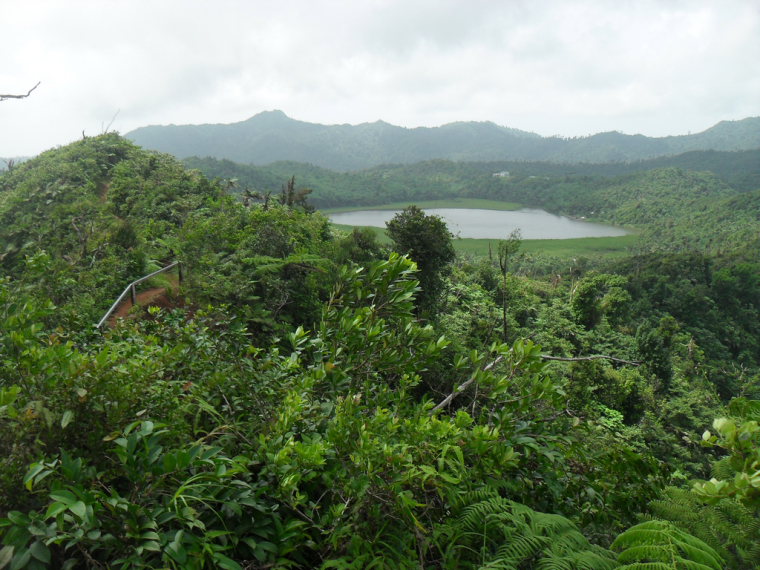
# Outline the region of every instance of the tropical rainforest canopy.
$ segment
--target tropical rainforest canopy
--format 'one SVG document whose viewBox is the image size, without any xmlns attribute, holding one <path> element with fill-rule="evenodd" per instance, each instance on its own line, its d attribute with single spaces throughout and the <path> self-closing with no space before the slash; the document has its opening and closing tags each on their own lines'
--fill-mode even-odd
<svg viewBox="0 0 760 570">
<path fill-rule="evenodd" d="M 755 163 L 729 170 L 726 161 L 743 164 L 744 153 L 725 153 L 712 171 L 674 164 L 637 168 L 576 166 L 575 174 L 534 163 L 510 166 L 510 177 L 493 177 L 494 164 L 437 161 L 344 174 L 280 163 L 262 169 L 202 158 L 188 163 L 213 177 L 109 133 L 49 151 L 0 174 L 0 568 L 541 568 L 751 568 L 760 566 L 760 267 L 757 256 L 760 196 Z M 521 256 L 519 236 L 496 240 L 490 258 L 456 255 L 445 223 L 410 207 L 389 223 L 390 246 L 367 230 L 337 231 L 313 205 L 356 204 L 458 195 L 505 200 L 638 228 L 637 248 L 616 259 Z M 179 259 L 184 280 L 169 272 L 142 286 L 154 291 L 153 302 L 94 328 L 125 285 Z"/>
</svg>

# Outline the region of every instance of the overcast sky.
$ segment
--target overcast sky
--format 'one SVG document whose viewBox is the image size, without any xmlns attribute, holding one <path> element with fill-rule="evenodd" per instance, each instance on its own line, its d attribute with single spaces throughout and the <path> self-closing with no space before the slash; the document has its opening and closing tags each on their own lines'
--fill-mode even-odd
<svg viewBox="0 0 760 570">
<path fill-rule="evenodd" d="M 545 135 L 577 136 L 612 130 L 656 136 L 703 131 L 717 122 L 760 115 L 760 0 L 341 0 L 203 0 L 0 0 L 2 19 L 0 38 L 0 93 L 24 93 L 38 81 L 42 84 L 26 99 L 0 101 L 0 156 L 29 155 L 108 128 L 124 133 L 148 124 L 226 123 L 241 121 L 261 111 L 279 109 L 296 119 L 327 124 L 383 121 L 407 127 L 436 126 L 455 121 L 488 121 Z"/>
</svg>

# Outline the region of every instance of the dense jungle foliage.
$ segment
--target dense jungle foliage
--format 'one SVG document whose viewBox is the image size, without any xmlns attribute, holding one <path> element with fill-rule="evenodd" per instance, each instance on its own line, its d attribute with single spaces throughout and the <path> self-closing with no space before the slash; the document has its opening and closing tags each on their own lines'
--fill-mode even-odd
<svg viewBox="0 0 760 570">
<path fill-rule="evenodd" d="M 488 180 L 527 204 L 595 209 L 658 238 L 656 217 L 672 210 L 680 244 L 610 262 L 571 260 L 545 278 L 521 269 L 518 235 L 495 243 L 492 258 L 456 258 L 443 222 L 409 207 L 389 224 L 392 248 L 379 245 L 370 231 L 337 232 L 308 202 L 319 200 L 288 173 L 274 190 L 208 178 L 167 155 L 145 151 L 112 133 L 53 149 L 0 175 L 0 540 L 0 568 L 565 568 L 760 568 L 760 264 L 749 238 L 756 191 L 739 191 L 715 175 L 668 168 L 586 185 L 531 177 Z M 183 261 L 184 281 L 160 276 L 143 286 L 159 290 L 154 302 L 99 330 L 93 327 L 126 284 L 175 260 Z M 717 211 L 734 230 L 698 227 Z M 721 246 L 720 256 L 704 245 L 701 230 Z"/>
<path fill-rule="evenodd" d="M 410 164 L 389 164 L 355 172 L 337 172 L 310 164 L 282 161 L 263 166 L 255 166 L 223 159 L 190 157 L 182 161 L 190 167 L 199 169 L 211 177 L 237 179 L 240 185 L 265 190 L 279 190 L 282 178 L 294 175 L 316 191 L 312 201 L 321 208 L 346 205 L 375 205 L 400 199 L 413 187 L 416 201 L 431 197 L 439 198 L 454 195 L 478 195 L 489 192 L 508 180 L 513 183 L 529 177 L 541 177 L 561 180 L 580 178 L 616 177 L 665 168 L 674 168 L 696 172 L 709 171 L 738 191 L 756 190 L 760 185 L 760 150 L 725 152 L 711 150 L 690 152 L 648 160 L 598 164 L 515 161 L 475 162 L 432 160 Z M 509 177 L 493 177 L 498 173 L 509 173 Z"/>
<path fill-rule="evenodd" d="M 760 230 L 760 150 L 737 152 L 704 151 L 634 163 L 590 164 L 557 164 L 542 162 L 506 162 L 474 163 L 437 160 L 411 165 L 390 165 L 357 172 L 340 173 L 309 165 L 287 162 L 258 167 L 209 158 L 184 160 L 186 165 L 199 169 L 209 176 L 233 181 L 230 192 L 246 197 L 254 189 L 261 194 L 278 193 L 282 180 L 295 174 L 301 185 L 314 189 L 310 201 L 320 208 L 348 206 L 372 206 L 390 203 L 445 199 L 479 198 L 497 200 L 541 208 L 554 213 L 636 228 L 642 237 L 637 248 L 639 252 L 665 251 L 676 252 L 700 251 L 715 254 L 747 249 L 747 242 L 757 242 Z"/>
</svg>

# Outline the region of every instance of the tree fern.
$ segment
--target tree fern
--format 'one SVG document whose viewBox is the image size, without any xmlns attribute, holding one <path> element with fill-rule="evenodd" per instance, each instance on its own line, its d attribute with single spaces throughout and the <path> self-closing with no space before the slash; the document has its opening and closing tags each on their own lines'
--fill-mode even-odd
<svg viewBox="0 0 760 570">
<path fill-rule="evenodd" d="M 713 462 L 711 467 L 712 477 L 719 480 L 724 480 L 733 479 L 737 472 L 736 468 L 732 463 L 732 457 L 727 456 Z"/>
<path fill-rule="evenodd" d="M 475 569 L 503 569 L 534 568 L 538 570 L 605 570 L 617 567 L 613 553 L 600 547 L 590 544 L 573 523 L 563 516 L 538 512 L 526 506 L 503 498 L 495 490 L 485 489 L 463 496 L 454 517 L 438 529 L 434 538 L 443 554 L 442 566 Z"/>
<path fill-rule="evenodd" d="M 611 548 L 621 551 L 617 560 L 623 564 L 620 568 L 626 570 L 721 570 L 724 566 L 724 561 L 716 551 L 701 540 L 679 529 L 671 523 L 658 520 L 651 520 L 634 526 L 619 535 L 613 543 Z"/>
<path fill-rule="evenodd" d="M 650 503 L 650 509 L 658 518 L 671 521 L 681 529 L 702 540 L 717 551 L 726 561 L 729 568 L 740 569 L 760 567 L 760 520 L 747 508 L 734 500 L 724 500 L 712 505 L 705 504 L 698 496 L 688 490 L 670 487 L 665 489 L 664 498 Z"/>
<path fill-rule="evenodd" d="M 760 401 L 740 397 L 732 399 L 729 403 L 728 408 L 731 415 L 746 420 L 760 421 Z"/>
</svg>

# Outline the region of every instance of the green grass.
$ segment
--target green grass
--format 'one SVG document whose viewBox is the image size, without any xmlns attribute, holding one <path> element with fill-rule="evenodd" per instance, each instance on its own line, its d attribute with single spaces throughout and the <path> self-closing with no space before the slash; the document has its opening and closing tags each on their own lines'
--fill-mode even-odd
<svg viewBox="0 0 760 570">
<path fill-rule="evenodd" d="M 450 199 L 419 201 L 411 201 L 397 202 L 380 205 L 370 206 L 355 206 L 325 209 L 320 211 L 326 214 L 363 210 L 399 210 L 413 204 L 423 209 L 446 208 L 484 209 L 495 210 L 516 210 L 522 207 L 520 204 L 516 203 L 482 199 L 468 198 L 454 198 Z"/>
<path fill-rule="evenodd" d="M 390 237 L 389 239 L 384 228 L 377 227 L 371 226 L 356 226 L 337 224 L 331 224 L 332 228 L 346 232 L 351 232 L 354 227 L 360 227 L 371 231 L 376 235 L 377 240 L 380 244 L 387 245 L 391 243 Z"/>
<path fill-rule="evenodd" d="M 552 256 L 569 258 L 580 256 L 593 257 L 597 256 L 614 257 L 621 257 L 629 254 L 629 249 L 635 245 L 638 235 L 630 234 L 625 236 L 613 237 L 596 237 L 567 239 L 527 240 L 522 240 L 520 251 L 524 253 L 543 254 Z M 463 238 L 453 240 L 455 250 L 461 254 L 479 256 L 486 256 L 489 252 L 489 242 L 495 253 L 499 239 L 475 239 Z M 390 240 L 387 235 L 384 228 L 364 226 L 375 234 L 380 244 L 389 244 Z M 350 232 L 354 226 L 332 224 L 335 229 Z"/>
<path fill-rule="evenodd" d="M 559 257 L 596 256 L 617 257 L 628 255 L 630 249 L 636 242 L 639 236 L 631 234 L 617 237 L 591 237 L 587 238 L 532 240 L 522 240 L 520 251 L 524 253 L 542 254 Z M 453 244 L 458 253 L 479 256 L 488 255 L 490 242 L 494 253 L 499 240 L 493 239 L 456 239 Z"/>
</svg>

